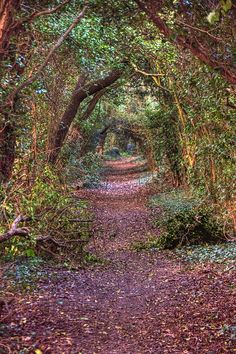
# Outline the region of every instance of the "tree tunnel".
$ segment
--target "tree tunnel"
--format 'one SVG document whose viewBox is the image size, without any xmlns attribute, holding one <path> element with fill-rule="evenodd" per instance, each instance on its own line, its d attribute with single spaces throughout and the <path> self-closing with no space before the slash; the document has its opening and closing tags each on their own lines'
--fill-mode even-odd
<svg viewBox="0 0 236 354">
<path fill-rule="evenodd" d="M 151 141 L 148 138 L 147 133 L 144 128 L 140 125 L 136 124 L 132 124 L 124 120 L 118 119 L 114 119 L 112 120 L 108 120 L 101 129 L 95 131 L 90 138 L 87 144 L 86 151 L 96 151 L 99 155 L 103 156 L 113 148 L 116 148 L 119 152 L 126 153 L 130 153 L 131 151 L 135 154 L 141 155 L 147 160 L 148 168 L 152 170 L 155 168 L 155 164 L 154 159 L 152 145 Z"/>
</svg>

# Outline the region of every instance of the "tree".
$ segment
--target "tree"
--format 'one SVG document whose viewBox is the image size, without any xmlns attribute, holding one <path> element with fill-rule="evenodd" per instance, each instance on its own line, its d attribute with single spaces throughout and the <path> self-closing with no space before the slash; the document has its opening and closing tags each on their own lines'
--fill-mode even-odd
<svg viewBox="0 0 236 354">
<path fill-rule="evenodd" d="M 61 118 L 57 127 L 50 139 L 48 146 L 48 161 L 51 163 L 55 163 L 61 148 L 68 132 L 72 122 L 75 117 L 82 102 L 89 96 L 93 96 L 94 100 L 93 100 L 88 108 L 86 116 L 89 114 L 90 115 L 100 97 L 99 93 L 104 93 L 104 89 L 110 86 L 120 78 L 122 74 L 122 70 L 118 69 L 114 69 L 103 78 L 87 83 L 87 79 L 85 75 L 80 76 L 77 83 L 72 95 L 71 99 L 64 113 Z"/>
<path fill-rule="evenodd" d="M 187 49 L 196 57 L 201 61 L 220 73 L 229 83 L 235 85 L 236 83 L 236 72 L 234 64 L 233 45 L 233 33 L 227 33 L 227 31 L 231 31 L 230 24 L 235 24 L 235 8 L 233 5 L 227 10 L 229 18 L 229 23 L 224 26 L 223 22 L 219 26 L 222 30 L 219 34 L 213 35 L 211 32 L 212 28 L 203 28 L 195 26 L 195 19 L 201 20 L 200 25 L 203 19 L 205 20 L 207 13 L 210 13 L 211 6 L 211 2 L 205 1 L 203 6 L 196 7 L 190 2 L 179 2 L 177 10 L 173 5 L 169 6 L 167 1 L 154 0 L 135 0 L 141 10 L 143 10 L 164 36 L 170 41 L 183 50 Z M 175 16 L 174 20 L 169 17 L 169 21 L 173 22 L 174 25 L 168 27 L 166 17 L 161 15 L 161 10 L 167 7 L 169 11 L 175 10 Z M 202 12 L 202 8 L 206 8 L 206 11 Z M 177 27 L 181 25 L 181 29 Z"/>
<path fill-rule="evenodd" d="M 1 151 L 0 158 L 0 181 L 6 181 L 10 178 L 15 156 L 16 132 L 16 126 L 13 116 L 16 111 L 16 105 L 19 94 L 23 89 L 35 82 L 50 60 L 53 54 L 56 50 L 68 36 L 73 29 L 84 16 L 87 6 L 85 6 L 81 13 L 76 18 L 66 31 L 58 39 L 49 51 L 45 59 L 36 71 L 31 72 L 30 76 L 9 93 L 1 107 L 3 112 L 2 116 L 2 120 L 0 123 L 0 147 Z M 11 18 L 15 3 L 10 2 L 6 2 L 5 6 L 0 13 L 0 23 L 2 23 L 2 49 L 4 54 L 6 54 L 4 48 L 10 40 L 10 34 L 6 27 L 11 27 L 9 17 Z M 59 9 L 62 5 L 58 5 L 55 9 L 42 11 L 39 13 L 35 13 L 30 16 L 29 20 L 31 20 L 35 17 L 52 13 Z M 16 23 L 13 27 L 18 27 L 20 23 Z M 63 4 L 67 3 L 69 0 L 65 0 Z M 5 16 L 7 20 L 4 20 Z"/>
</svg>

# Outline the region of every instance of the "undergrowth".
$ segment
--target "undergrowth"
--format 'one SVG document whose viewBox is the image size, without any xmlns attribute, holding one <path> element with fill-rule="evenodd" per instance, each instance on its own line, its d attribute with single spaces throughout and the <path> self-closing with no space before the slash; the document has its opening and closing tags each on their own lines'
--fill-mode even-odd
<svg viewBox="0 0 236 354">
<path fill-rule="evenodd" d="M 161 233 L 159 237 L 149 241 L 150 247 L 155 247 L 161 249 L 172 249 L 186 245 L 213 244 L 225 241 L 223 225 L 215 215 L 215 210 L 210 206 L 199 200 L 190 197 L 181 191 L 173 191 L 175 192 L 162 193 L 151 198 L 150 205 L 151 208 L 155 226 L 160 227 Z"/>
<path fill-rule="evenodd" d="M 46 263 L 42 258 L 36 257 L 31 258 L 19 257 L 14 262 L 3 274 L 2 279 L 4 284 L 4 288 L 0 287 L 0 296 L 5 293 L 7 287 L 8 292 L 15 289 L 22 292 L 28 292 L 36 290 L 37 286 L 38 286 L 38 282 L 48 277 L 48 272 L 45 267 Z"/>
<path fill-rule="evenodd" d="M 234 264 L 235 270 L 236 270 L 236 242 L 230 242 L 223 244 L 216 245 L 198 246 L 192 246 L 184 247 L 180 249 L 176 249 L 175 252 L 176 255 L 181 258 L 185 261 L 192 263 L 204 263 L 208 262 L 213 263 L 218 263 L 226 265 Z"/>
<path fill-rule="evenodd" d="M 15 257 L 14 262 L 6 263 L 4 262 L 0 263 L 0 272 L 2 280 L 2 284 L 0 286 L 0 297 L 4 297 L 7 288 L 8 293 L 16 290 L 22 292 L 32 292 L 37 290 L 41 282 L 47 281 L 50 274 L 50 281 L 59 276 L 56 269 L 62 269 L 70 272 L 75 271 L 84 267 L 102 265 L 106 264 L 108 261 L 97 256 L 89 252 L 84 252 L 83 257 L 80 263 L 66 260 L 65 259 L 60 263 L 52 259 L 47 259 L 40 257 L 31 257 L 19 256 Z"/>
<path fill-rule="evenodd" d="M 78 151 L 68 147 L 64 149 L 64 153 L 63 157 L 66 162 L 64 170 L 64 175 L 67 182 L 72 184 L 76 183 L 76 185 L 80 185 L 86 188 L 97 188 L 100 184 L 102 168 L 102 160 L 99 154 L 95 153 L 89 152 L 83 156 L 78 158 Z"/>
<path fill-rule="evenodd" d="M 0 253 L 6 260 L 10 260 L 14 257 L 24 256 L 29 257 L 44 256 L 42 257 L 57 259 L 61 261 L 65 259 L 80 261 L 83 257 L 83 250 L 90 237 L 89 224 L 90 215 L 88 211 L 86 202 L 73 196 L 72 191 L 64 184 L 60 180 L 50 167 L 46 166 L 36 178 L 29 183 L 29 180 L 12 179 L 12 182 L 1 188 L 0 195 L 1 202 L 0 211 L 0 234 L 9 230 L 14 219 L 19 215 L 27 216 L 27 222 L 23 222 L 18 227 L 26 227 L 28 231 L 28 235 L 24 236 L 16 236 L 0 244 Z"/>
</svg>

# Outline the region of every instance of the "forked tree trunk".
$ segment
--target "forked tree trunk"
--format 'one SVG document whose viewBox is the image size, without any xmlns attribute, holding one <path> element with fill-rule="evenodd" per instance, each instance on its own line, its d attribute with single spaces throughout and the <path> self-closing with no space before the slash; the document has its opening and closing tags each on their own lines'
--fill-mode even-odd
<svg viewBox="0 0 236 354">
<path fill-rule="evenodd" d="M 88 97 L 96 94 L 103 90 L 107 87 L 111 85 L 119 79 L 123 71 L 117 69 L 112 71 L 104 78 L 98 80 L 91 83 L 86 83 L 86 77 L 82 75 L 79 79 L 74 90 L 70 101 L 64 113 L 61 118 L 53 137 L 52 137 L 48 143 L 48 161 L 53 165 L 56 161 L 59 153 L 62 147 L 70 127 L 75 117 L 82 102 Z M 95 95 L 93 110 L 98 101 Z"/>
</svg>

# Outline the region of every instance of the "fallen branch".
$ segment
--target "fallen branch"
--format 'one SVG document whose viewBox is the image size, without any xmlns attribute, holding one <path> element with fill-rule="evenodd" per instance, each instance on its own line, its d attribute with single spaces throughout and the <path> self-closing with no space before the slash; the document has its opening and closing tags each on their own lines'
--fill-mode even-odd
<svg viewBox="0 0 236 354">
<path fill-rule="evenodd" d="M 37 243 L 51 242 L 52 243 L 58 247 L 62 247 L 63 245 L 63 244 L 57 241 L 53 238 L 49 236 L 41 236 L 36 238 Z"/>
<path fill-rule="evenodd" d="M 77 239 L 69 240 L 65 241 L 62 243 L 56 240 L 50 236 L 41 236 L 36 238 L 36 242 L 39 243 L 50 242 L 52 243 L 58 247 L 68 247 L 68 245 L 67 244 L 71 242 L 86 243 L 87 241 L 88 240 L 83 240 Z"/>
<path fill-rule="evenodd" d="M 29 232 L 29 229 L 25 227 L 20 228 L 18 227 L 19 223 L 26 221 L 28 221 L 28 218 L 21 215 L 19 215 L 13 222 L 11 226 L 10 230 L 0 236 L 0 243 L 10 239 L 15 236 L 21 236 L 25 237 L 28 236 Z"/>
<path fill-rule="evenodd" d="M 39 235 L 40 236 L 36 236 L 35 240 L 37 247 L 54 255 L 55 256 L 51 249 L 45 248 L 44 245 L 48 245 L 48 247 L 54 246 L 55 248 L 59 248 L 70 249 L 70 244 L 75 242 L 79 244 L 88 242 L 87 240 L 77 239 L 59 241 L 49 235 L 45 236 Z M 10 239 L 16 236 L 21 236 L 25 237 L 29 236 L 30 230 L 30 229 L 26 227 L 22 227 L 20 228 L 18 227 L 19 223 L 23 222 L 30 221 L 33 219 L 22 215 L 19 215 L 13 222 L 11 226 L 10 230 L 0 236 L 0 243 L 1 243 Z M 74 221 L 79 222 L 89 222 L 92 220 L 84 220 L 74 219 Z"/>
</svg>

